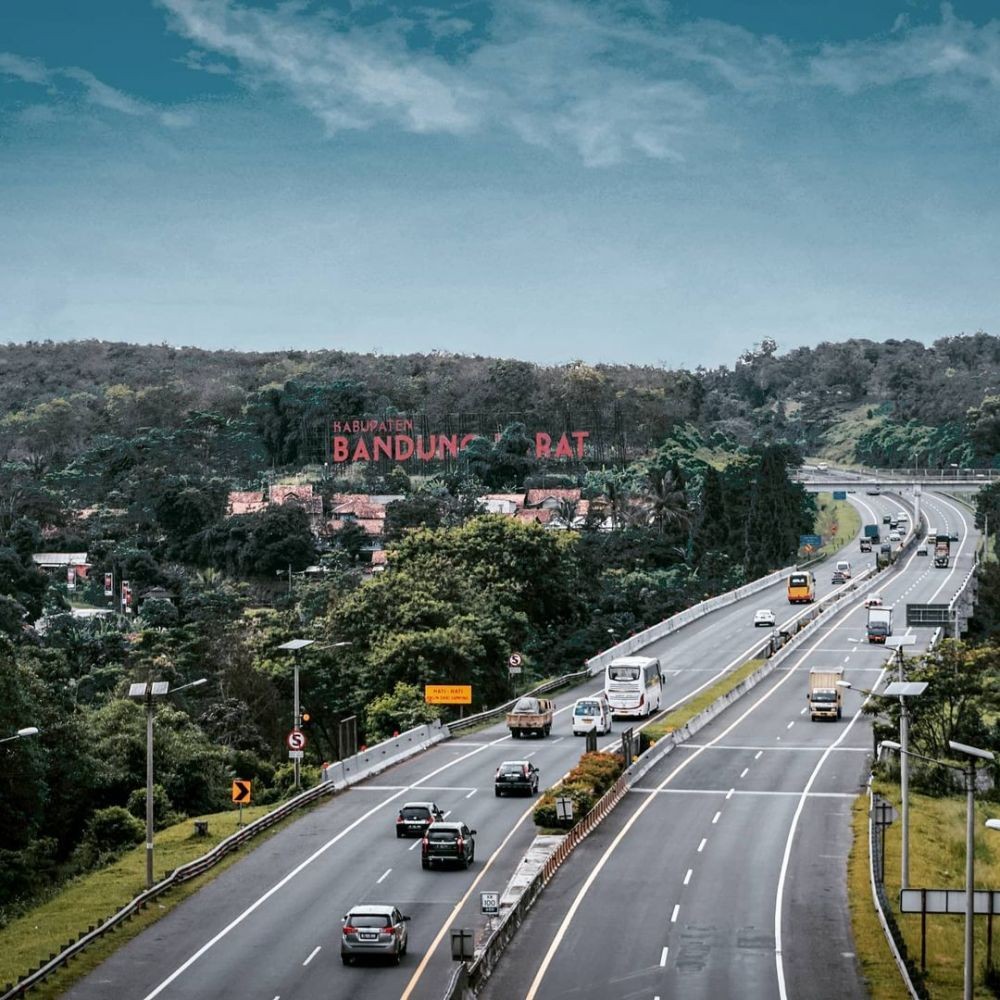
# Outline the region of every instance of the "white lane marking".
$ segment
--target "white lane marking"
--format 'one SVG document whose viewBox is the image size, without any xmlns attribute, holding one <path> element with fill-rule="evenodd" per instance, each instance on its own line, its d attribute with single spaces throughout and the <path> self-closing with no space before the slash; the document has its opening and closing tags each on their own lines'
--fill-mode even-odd
<svg viewBox="0 0 1000 1000">
<path fill-rule="evenodd" d="M 800 715 L 804 715 L 807 710 L 807 707 L 804 707 L 800 709 Z"/>
<path fill-rule="evenodd" d="M 700 843 L 697 849 L 697 852 L 700 853 L 703 851 L 707 843 L 707 838 L 703 838 Z"/>
<path fill-rule="evenodd" d="M 714 816 L 712 820 L 713 825 L 717 824 L 721 816 L 721 811 L 717 811 Z"/>
<path fill-rule="evenodd" d="M 381 884 L 385 879 L 391 872 L 393 868 L 388 868 L 378 880 L 377 878 L 376 884 Z"/>
<path fill-rule="evenodd" d="M 633 786 L 629 793 L 642 794 L 651 796 L 668 795 L 710 795 L 715 796 L 724 794 L 721 789 L 689 789 L 651 788 L 639 786 Z M 762 796 L 799 797 L 802 793 L 798 791 L 760 790 L 737 790 L 733 789 L 732 794 L 736 796 Z M 853 799 L 858 797 L 853 793 L 817 792 L 808 792 L 808 798 L 846 798 Z M 726 792 L 724 797 L 729 799 L 730 793 Z"/>
<path fill-rule="evenodd" d="M 747 767 L 745 768 L 744 768 L 740 775 L 741 779 L 745 777 L 750 769 Z"/>
<path fill-rule="evenodd" d="M 788 833 L 779 874 L 775 903 L 774 924 L 776 971 L 779 989 L 779 1000 L 787 1000 L 787 994 L 783 968 L 781 920 L 784 886 L 794 838 L 800 817 L 806 801 L 810 794 L 810 789 L 833 748 L 847 737 L 851 729 L 863 713 L 864 707 L 873 696 L 869 694 L 840 735 L 817 762 L 800 796 Z M 881 683 L 881 676 L 875 687 Z"/>
<path fill-rule="evenodd" d="M 685 886 L 689 884 L 693 873 L 693 869 L 688 869 L 684 878 L 683 883 Z"/>
<path fill-rule="evenodd" d="M 525 1000 L 534 1000 L 547 971 L 560 945 L 586 894 L 595 882 L 611 856 L 649 806 L 658 796 L 650 795 L 629 818 L 593 867 L 564 916 L 540 964 L 525 996 Z M 836 626 L 822 628 L 816 640 L 789 669 L 779 673 L 779 679 L 706 746 L 720 743 L 755 711 L 793 677 L 800 678 L 798 669 L 811 656 Z M 700 749 L 683 760 L 657 785 L 657 790 L 663 789 L 704 751 Z M 857 609 L 847 607 L 834 615 L 834 621 L 838 622 Z"/>
<path fill-rule="evenodd" d="M 550 741 L 550 745 L 553 745 L 558 743 L 562 741 L 566 737 L 562 736 L 561 736 L 554 738 Z"/>
<path fill-rule="evenodd" d="M 763 754 L 763 750 L 758 750 L 754 757 L 754 761 L 755 760 L 759 759 L 762 755 Z"/>
<path fill-rule="evenodd" d="M 306 858 L 224 927 L 143 998 L 143 1000 L 153 1000 L 200 958 L 259 908 L 265 902 L 331 848 L 364 822 L 391 802 L 414 788 L 421 787 L 423 781 L 430 779 L 458 763 L 487 749 L 506 738 L 502 737 L 497 740 L 481 745 L 468 753 L 449 761 L 411 785 L 405 787 L 374 806 Z"/>
<path fill-rule="evenodd" d="M 678 746 L 674 752 L 686 750 L 747 751 L 754 750 L 758 751 L 754 759 L 758 759 L 765 750 L 778 750 L 799 752 L 804 751 L 823 752 L 825 748 L 821 745 L 799 745 L 787 744 L 781 748 L 770 746 L 763 749 L 757 745 L 702 745 L 685 743 Z M 866 747 L 836 747 L 837 752 L 850 752 L 871 753 L 871 746 Z"/>
<path fill-rule="evenodd" d="M 442 817 L 443 819 L 447 819 L 447 817 L 451 814 L 452 810 L 447 810 L 443 812 Z"/>
<path fill-rule="evenodd" d="M 407 849 L 410 851 L 414 850 L 417 847 L 422 843 L 422 838 L 417 840 Z"/>
<path fill-rule="evenodd" d="M 730 788 L 728 792 L 726 794 L 726 800 L 728 800 L 732 797 L 735 792 L 735 788 Z"/>
<path fill-rule="evenodd" d="M 664 967 L 666 964 L 668 952 L 668 947 L 664 946 L 662 949 L 659 963 L 660 967 Z"/>
<path fill-rule="evenodd" d="M 464 797 L 468 799 L 475 795 L 477 791 L 478 790 L 474 788 Z"/>
<path fill-rule="evenodd" d="M 850 657 L 849 655 L 848 655 L 844 657 L 844 661 L 845 663 L 849 661 Z"/>
<path fill-rule="evenodd" d="M 527 759 L 532 757 L 537 754 L 537 750 L 524 754 L 524 759 Z"/>
<path fill-rule="evenodd" d="M 794 721 L 790 721 L 792 722 L 789 722 L 786 728 L 789 729 L 790 729 L 793 727 L 794 723 Z"/>
<path fill-rule="evenodd" d="M 319 952 L 321 950 L 321 946 L 316 946 L 314 949 L 301 965 L 307 966 L 312 960 Z"/>
<path fill-rule="evenodd" d="M 671 923 L 676 923 L 679 913 L 679 904 L 675 904 L 671 917 Z"/>
</svg>

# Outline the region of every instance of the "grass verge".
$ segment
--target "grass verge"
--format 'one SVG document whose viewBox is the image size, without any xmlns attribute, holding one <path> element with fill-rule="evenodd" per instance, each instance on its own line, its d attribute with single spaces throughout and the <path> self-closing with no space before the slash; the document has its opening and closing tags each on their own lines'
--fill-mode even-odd
<svg viewBox="0 0 1000 1000">
<path fill-rule="evenodd" d="M 0 929 L 0 986 L 16 979 L 49 958 L 89 926 L 99 924 L 126 905 L 145 888 L 145 843 L 141 844 L 104 869 L 75 878 L 50 899 Z M 239 848 L 204 874 L 170 890 L 148 906 L 142 913 L 87 948 L 72 963 L 32 990 L 31 997 L 48 1000 L 59 997 L 70 985 L 94 969 L 122 945 L 246 854 Z M 233 810 L 188 819 L 155 833 L 155 876 L 158 881 L 169 871 L 202 855 L 236 830 L 237 812 Z M 304 807 L 251 840 L 254 848 L 289 822 L 299 818 L 312 806 Z M 273 806 L 246 807 L 243 812 L 245 824 L 266 814 Z M 193 820 L 208 820 L 209 832 L 204 837 L 193 834 Z"/>
<path fill-rule="evenodd" d="M 764 659 L 753 659 L 746 662 L 719 680 L 697 696 L 671 712 L 661 720 L 644 727 L 643 731 L 651 740 L 655 740 L 680 728 L 717 699 L 728 693 L 766 662 Z"/>
<path fill-rule="evenodd" d="M 963 889 L 964 885 L 966 806 L 964 796 L 936 798 L 911 793 L 910 810 L 910 887 Z M 927 915 L 927 987 L 932 997 L 955 997 L 963 995 L 964 917 L 960 915 Z M 921 942 L 921 915 L 898 913 L 901 855 L 901 822 L 897 820 L 889 827 L 886 842 L 886 888 L 911 958 L 919 967 Z M 985 818 L 998 812 L 997 806 L 977 803 L 975 821 L 976 888 L 997 887 L 1000 883 L 1000 835 L 984 828 Z M 998 995 L 984 983 L 986 960 L 987 916 L 975 918 L 975 997 L 985 1000 Z M 866 906 L 876 922 L 866 873 L 863 885 L 850 878 L 850 902 L 854 921 Z M 899 785 L 877 781 L 875 790 L 900 808 Z M 874 934 L 855 922 L 854 937 L 860 952 L 871 945 Z M 856 827 L 855 847 L 867 866 L 866 827 Z M 893 1000 L 906 994 L 888 991 L 883 993 L 872 987 L 872 1000 Z M 1000 922 L 993 929 L 1000 938 Z M 880 929 L 878 938 L 885 942 Z"/>
<path fill-rule="evenodd" d="M 817 493 L 817 504 L 816 533 L 826 540 L 815 556 L 829 556 L 845 547 L 861 531 L 861 519 L 859 514 L 847 500 L 833 500 L 831 493 Z"/>
</svg>

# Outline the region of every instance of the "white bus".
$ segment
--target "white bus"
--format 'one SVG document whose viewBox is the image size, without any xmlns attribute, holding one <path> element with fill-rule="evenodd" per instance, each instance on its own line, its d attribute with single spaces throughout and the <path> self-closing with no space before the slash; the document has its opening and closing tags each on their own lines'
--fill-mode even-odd
<svg viewBox="0 0 1000 1000">
<path fill-rule="evenodd" d="M 605 681 L 605 693 L 614 718 L 643 718 L 660 709 L 663 682 L 658 658 L 638 656 L 615 658 L 606 668 Z"/>
</svg>

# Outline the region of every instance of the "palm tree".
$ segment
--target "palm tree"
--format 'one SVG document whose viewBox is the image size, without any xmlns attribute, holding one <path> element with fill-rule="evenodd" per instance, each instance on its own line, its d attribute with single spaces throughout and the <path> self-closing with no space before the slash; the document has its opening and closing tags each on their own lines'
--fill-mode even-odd
<svg viewBox="0 0 1000 1000">
<path fill-rule="evenodd" d="M 661 534 L 665 533 L 667 526 L 674 526 L 686 530 L 690 523 L 690 511 L 687 504 L 686 493 L 672 471 L 653 467 L 647 471 L 643 488 L 644 499 L 653 522 Z"/>
<path fill-rule="evenodd" d="M 558 520 L 564 524 L 566 528 L 572 528 L 575 522 L 578 505 L 578 501 L 568 498 L 563 498 L 559 500 L 555 513 Z"/>
</svg>

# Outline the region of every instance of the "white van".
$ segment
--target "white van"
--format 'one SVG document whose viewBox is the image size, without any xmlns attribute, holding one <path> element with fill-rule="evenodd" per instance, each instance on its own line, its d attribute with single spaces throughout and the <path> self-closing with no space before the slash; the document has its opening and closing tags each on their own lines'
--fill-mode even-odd
<svg viewBox="0 0 1000 1000">
<path fill-rule="evenodd" d="M 604 735 L 611 731 L 612 719 L 610 707 L 603 693 L 599 692 L 593 695 L 580 698 L 575 702 L 572 712 L 572 731 L 574 735 L 584 735 L 592 731 Z"/>
<path fill-rule="evenodd" d="M 836 564 L 835 571 L 841 573 L 846 578 L 851 578 L 851 566 L 849 561 L 845 560 L 839 560 Z"/>
</svg>

